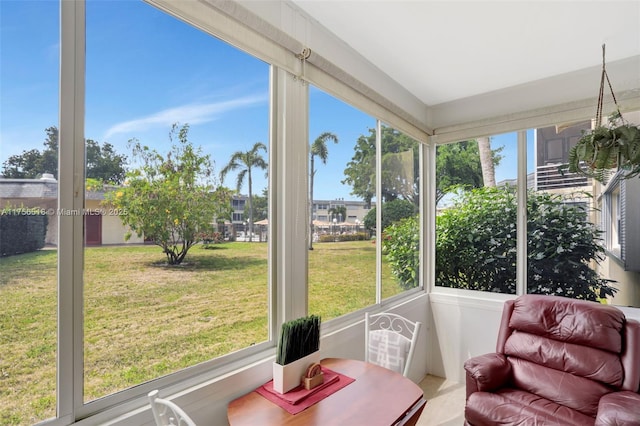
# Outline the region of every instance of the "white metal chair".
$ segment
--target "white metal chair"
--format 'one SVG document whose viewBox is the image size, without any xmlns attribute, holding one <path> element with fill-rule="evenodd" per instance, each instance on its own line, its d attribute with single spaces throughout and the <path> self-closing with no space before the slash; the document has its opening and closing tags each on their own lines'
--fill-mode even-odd
<svg viewBox="0 0 640 426">
<path fill-rule="evenodd" d="M 148 395 L 150 402 L 153 415 L 157 426 L 197 426 L 193 421 L 179 406 L 172 402 L 158 397 L 159 391 L 157 390 L 153 390 Z"/>
<path fill-rule="evenodd" d="M 387 368 L 402 374 L 407 377 L 410 368 L 421 323 L 411 321 L 397 314 L 389 313 L 370 314 L 366 311 L 365 316 L 365 361 Z"/>
</svg>

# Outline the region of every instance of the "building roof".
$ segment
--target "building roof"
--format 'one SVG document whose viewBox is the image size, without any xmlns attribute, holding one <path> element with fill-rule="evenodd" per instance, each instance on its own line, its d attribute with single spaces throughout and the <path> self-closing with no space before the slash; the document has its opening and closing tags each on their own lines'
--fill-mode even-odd
<svg viewBox="0 0 640 426">
<path fill-rule="evenodd" d="M 4 179 L 0 179 L 0 199 L 21 199 L 34 198 L 53 199 L 57 198 L 57 181 L 51 178 L 31 179 Z"/>
<path fill-rule="evenodd" d="M 0 200 L 5 199 L 57 199 L 58 182 L 55 178 L 46 176 L 39 179 L 16 179 L 0 178 Z M 103 200 L 106 191 L 86 191 L 85 198 L 91 200 Z"/>
</svg>

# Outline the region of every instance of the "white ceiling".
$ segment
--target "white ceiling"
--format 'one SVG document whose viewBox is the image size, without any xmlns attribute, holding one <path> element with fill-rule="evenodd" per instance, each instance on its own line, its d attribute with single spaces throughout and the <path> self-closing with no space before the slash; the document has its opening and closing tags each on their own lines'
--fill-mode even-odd
<svg viewBox="0 0 640 426">
<path fill-rule="evenodd" d="M 488 93 L 602 64 L 601 45 L 605 42 L 607 63 L 631 57 L 640 58 L 640 1 L 512 1 L 352 0 L 345 1 L 317 0 L 292 0 L 295 4 L 413 94 L 427 106 L 431 106 Z"/>
</svg>

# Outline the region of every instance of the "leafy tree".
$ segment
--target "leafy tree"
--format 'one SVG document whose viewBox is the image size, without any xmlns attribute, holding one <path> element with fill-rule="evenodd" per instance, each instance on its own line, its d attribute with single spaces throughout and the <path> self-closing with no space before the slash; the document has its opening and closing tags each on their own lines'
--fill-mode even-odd
<svg viewBox="0 0 640 426">
<path fill-rule="evenodd" d="M 267 188 L 263 188 L 262 195 L 254 195 L 252 200 L 253 218 L 254 221 L 257 222 L 261 220 L 267 219 L 268 215 L 268 192 Z M 245 205 L 244 217 L 250 217 L 248 204 Z"/>
<path fill-rule="evenodd" d="M 57 174 L 57 164 L 54 170 L 56 173 L 52 173 L 51 169 L 45 168 L 41 165 L 42 155 L 37 149 L 30 149 L 32 150 L 22 152 L 22 154 L 10 156 L 3 164 L 3 168 L 2 175 L 6 178 L 16 178 L 20 179 L 29 178 L 37 178 L 39 173 L 48 173 Z M 40 172 L 31 172 L 36 170 L 40 170 Z"/>
<path fill-rule="evenodd" d="M 101 147 L 98 142 L 88 138 L 85 145 L 86 155 L 86 173 L 87 177 L 97 179 L 114 184 L 121 184 L 124 180 L 126 172 L 125 168 L 126 160 L 126 156 L 117 154 L 114 148 L 110 143 L 104 142 Z"/>
<path fill-rule="evenodd" d="M 410 137 L 387 126 L 382 126 L 382 171 L 382 195 L 383 201 L 390 201 L 398 198 L 410 200 L 417 205 L 419 166 L 418 143 Z M 461 185 L 471 188 L 483 187 L 483 177 L 478 144 L 475 140 L 437 146 L 436 157 L 436 203 L 453 187 Z M 352 159 L 347 165 L 342 183 L 351 185 L 353 194 L 363 199 L 370 208 L 371 201 L 375 195 L 375 147 L 376 135 L 375 129 L 369 129 L 370 135 L 360 136 L 356 143 Z M 501 148 L 491 150 L 494 166 L 498 165 L 502 159 Z M 413 170 L 406 170 L 404 157 L 412 155 Z"/>
<path fill-rule="evenodd" d="M 260 142 L 256 142 L 250 150 L 245 152 L 239 151 L 233 153 L 229 162 L 223 169 L 220 175 L 223 182 L 228 172 L 234 170 L 241 169 L 237 175 L 236 184 L 237 191 L 240 192 L 246 177 L 248 184 L 248 197 L 249 219 L 249 235 L 253 235 L 253 222 L 254 224 L 252 201 L 253 197 L 252 190 L 252 169 L 259 168 L 263 170 L 267 170 L 267 163 L 261 155 L 260 151 L 268 152 L 266 146 Z"/>
<path fill-rule="evenodd" d="M 231 221 L 233 213 L 233 208 L 230 202 L 229 203 L 219 202 L 214 207 L 214 211 L 213 216 L 214 222 L 219 224 L 225 222 L 225 220 Z M 233 191 L 226 187 L 222 186 L 218 186 L 214 191 L 214 199 L 219 200 L 232 200 L 233 196 Z"/>
<path fill-rule="evenodd" d="M 410 200 L 398 200 L 382 203 L 382 218 L 381 231 L 385 231 L 388 226 L 400 220 L 414 216 L 417 212 L 418 208 Z M 363 223 L 366 229 L 372 230 L 376 229 L 376 208 L 374 207 L 366 214 L 363 220 Z"/>
<path fill-rule="evenodd" d="M 331 140 L 335 143 L 338 143 L 338 139 L 336 135 L 330 132 L 324 132 L 316 138 L 310 147 L 310 166 L 309 170 L 310 175 L 309 192 L 309 215 L 310 231 L 308 240 L 309 250 L 313 250 L 313 231 L 314 227 L 313 222 L 314 178 L 317 170 L 315 168 L 315 157 L 319 158 L 323 164 L 326 164 L 328 155 L 327 141 Z"/>
<path fill-rule="evenodd" d="M 218 186 L 213 192 L 213 198 L 221 201 L 215 203 L 213 211 L 213 221 L 209 224 L 201 229 L 197 236 L 197 240 L 202 240 L 204 249 L 212 248 L 211 244 L 219 243 L 223 242 L 225 236 L 223 231 L 225 221 L 232 221 L 233 208 L 230 202 L 225 203 L 223 200 L 232 200 L 233 196 L 233 190 L 223 186 Z"/>
<path fill-rule="evenodd" d="M 3 163 L 3 176 L 7 178 L 36 178 L 45 173 L 49 173 L 57 178 L 58 172 L 58 129 L 54 126 L 45 129 L 47 136 L 44 142 L 44 147 L 43 151 L 32 149 L 10 157 Z M 102 145 L 91 139 L 86 139 L 86 178 L 116 184 L 122 183 L 126 172 L 125 167 L 128 157 L 116 153 L 114 147 L 105 141 Z"/>
<path fill-rule="evenodd" d="M 3 164 L 3 176 L 7 178 L 36 178 L 45 173 L 49 173 L 53 175 L 57 178 L 58 166 L 57 155 L 58 157 L 58 129 L 54 126 L 44 130 L 47 136 L 43 144 L 45 147 L 42 152 L 36 149 L 32 149 L 28 151 L 23 151 L 22 154 L 10 156 Z"/>
<path fill-rule="evenodd" d="M 396 132 L 401 140 L 398 144 L 398 139 L 394 138 L 391 139 L 396 146 L 390 147 L 383 145 L 383 150 L 388 152 L 384 152 L 381 160 L 382 188 L 383 200 L 390 201 L 399 200 L 408 200 L 418 207 L 419 203 L 419 143 L 405 135 Z"/>
<path fill-rule="evenodd" d="M 127 173 L 127 185 L 107 194 L 107 201 L 127 213 L 119 216 L 124 224 L 128 226 L 139 235 L 151 240 L 163 250 L 170 265 L 180 264 L 184 259 L 189 249 L 198 242 L 203 232 L 209 230 L 213 218 L 230 203 L 229 191 L 221 189 L 215 191 L 211 181 L 213 177 L 212 165 L 208 155 L 203 155 L 200 148 L 195 148 L 188 138 L 188 124 L 180 128 L 174 123 L 169 134 L 171 145 L 170 151 L 164 156 L 156 151 L 142 145 L 136 140 L 131 140 L 133 157 L 141 161 L 142 166 Z"/>
<path fill-rule="evenodd" d="M 481 188 L 463 193 L 454 206 L 442 212 L 437 218 L 436 259 L 436 283 L 443 286 L 515 294 L 516 244 L 516 197 L 514 191 L 508 188 Z M 580 299 L 595 300 L 603 296 L 613 295 L 616 289 L 609 284 L 609 280 L 603 279 L 590 267 L 590 263 L 602 261 L 605 249 L 599 244 L 600 233 L 595 226 L 586 220 L 586 212 L 581 208 L 564 203 L 559 196 L 531 191 L 527 199 L 527 258 L 528 265 L 527 280 L 529 293 L 560 295 Z"/>
<path fill-rule="evenodd" d="M 451 144 L 441 145 L 436 148 L 436 204 L 442 199 L 444 195 L 454 187 L 463 186 L 466 188 L 480 188 L 484 184 L 478 144 L 476 140 L 471 140 Z M 502 159 L 501 153 L 503 146 L 492 151 L 493 161 L 493 165 L 497 166 Z"/>
<path fill-rule="evenodd" d="M 382 160 L 383 164 L 382 189 L 382 201 L 390 201 L 400 198 L 409 199 L 417 194 L 419 162 L 418 149 L 419 144 L 408 136 L 388 126 L 382 126 Z M 375 193 L 376 129 L 369 129 L 369 136 L 361 135 L 356 142 L 352 159 L 348 162 L 344 172 L 345 176 L 341 183 L 352 186 L 352 194 L 362 198 L 369 208 Z M 399 186 L 397 179 L 399 175 L 393 164 L 397 163 L 398 155 L 408 152 L 412 152 L 413 168 L 409 173 L 411 177 L 408 185 L 405 181 Z"/>
</svg>

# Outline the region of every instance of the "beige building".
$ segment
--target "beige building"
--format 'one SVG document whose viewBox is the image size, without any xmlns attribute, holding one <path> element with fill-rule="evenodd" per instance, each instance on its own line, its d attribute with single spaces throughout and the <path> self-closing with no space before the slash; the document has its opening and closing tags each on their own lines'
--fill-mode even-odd
<svg viewBox="0 0 640 426">
<path fill-rule="evenodd" d="M 56 246 L 58 241 L 58 216 L 65 215 L 83 215 L 85 227 L 85 245 L 91 246 L 130 243 L 144 243 L 144 239 L 133 233 L 128 241 L 125 241 L 125 235 L 128 231 L 119 218 L 119 210 L 101 205 L 104 198 L 105 191 L 87 191 L 85 195 L 85 210 L 77 211 L 57 208 L 58 181 L 51 175 L 45 173 L 41 179 L 0 179 L 0 208 L 20 208 L 20 207 L 41 209 L 49 217 L 45 244 Z"/>
</svg>

